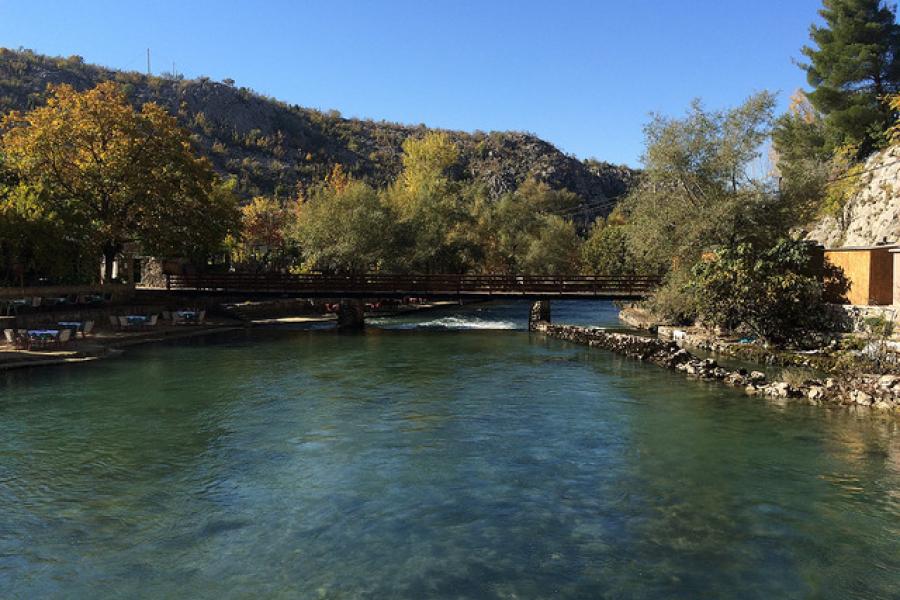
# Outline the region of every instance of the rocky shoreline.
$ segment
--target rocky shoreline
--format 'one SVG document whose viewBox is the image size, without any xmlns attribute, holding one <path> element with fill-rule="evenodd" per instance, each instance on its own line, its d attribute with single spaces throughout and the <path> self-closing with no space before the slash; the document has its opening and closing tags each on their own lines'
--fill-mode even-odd
<svg viewBox="0 0 900 600">
<path fill-rule="evenodd" d="M 682 372 L 693 378 L 710 381 L 719 381 L 729 386 L 742 388 L 747 394 L 794 400 L 812 405 L 824 405 L 867 408 L 883 412 L 900 414 L 900 375 L 862 375 L 842 378 L 808 379 L 800 383 L 769 380 L 764 372 L 742 369 L 732 370 L 722 367 L 713 359 L 700 359 L 675 342 L 631 334 L 612 332 L 597 328 L 553 324 L 542 322 L 535 324 L 534 329 L 554 338 L 604 349 L 631 358 Z"/>
</svg>

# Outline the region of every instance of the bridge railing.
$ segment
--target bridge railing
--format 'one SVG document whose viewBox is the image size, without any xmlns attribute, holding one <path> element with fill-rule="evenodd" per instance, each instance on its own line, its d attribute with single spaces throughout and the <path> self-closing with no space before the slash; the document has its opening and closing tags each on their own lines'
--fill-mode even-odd
<svg viewBox="0 0 900 600">
<path fill-rule="evenodd" d="M 167 275 L 167 289 L 227 292 L 286 293 L 314 293 L 319 295 L 329 293 L 407 294 L 476 295 L 511 294 L 600 295 L 641 296 L 651 292 L 661 283 L 658 276 L 636 275 L 615 276 L 593 275 L 473 275 L 445 274 L 427 275 L 374 273 L 353 275 L 294 274 L 267 273 L 263 274 L 226 273 L 215 274 Z"/>
</svg>

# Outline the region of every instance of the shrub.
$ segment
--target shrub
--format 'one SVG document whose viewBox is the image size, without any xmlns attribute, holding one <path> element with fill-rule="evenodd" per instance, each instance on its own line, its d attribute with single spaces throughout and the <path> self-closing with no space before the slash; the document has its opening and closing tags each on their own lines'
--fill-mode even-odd
<svg viewBox="0 0 900 600">
<path fill-rule="evenodd" d="M 694 266 L 689 287 L 694 293 L 699 318 L 708 324 L 736 332 L 747 333 L 777 344 L 789 341 L 796 341 L 806 332 L 823 329 L 823 284 L 820 276 L 811 269 L 809 247 L 805 241 L 782 239 L 768 247 L 760 247 L 745 243 L 722 249 L 705 257 Z"/>
</svg>

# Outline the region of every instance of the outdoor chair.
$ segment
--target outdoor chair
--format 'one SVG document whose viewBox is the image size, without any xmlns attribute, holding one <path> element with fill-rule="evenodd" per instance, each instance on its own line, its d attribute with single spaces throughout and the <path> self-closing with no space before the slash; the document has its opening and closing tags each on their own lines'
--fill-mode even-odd
<svg viewBox="0 0 900 600">
<path fill-rule="evenodd" d="M 6 342 L 14 347 L 16 345 L 16 341 L 15 330 L 11 329 L 4 329 L 4 337 Z"/>
<path fill-rule="evenodd" d="M 27 330 L 16 330 L 8 329 L 10 330 L 5 330 L 4 335 L 7 340 L 12 340 L 12 344 L 15 349 L 30 349 L 30 340 L 27 334 Z"/>
<path fill-rule="evenodd" d="M 166 310 L 162 312 L 162 317 L 164 321 L 172 321 L 173 319 L 172 312 L 167 310 Z"/>
<path fill-rule="evenodd" d="M 201 325 L 205 323 L 206 314 L 206 310 L 201 310 L 198 315 L 197 322 L 197 323 Z"/>
<path fill-rule="evenodd" d="M 57 347 L 61 347 L 70 341 L 73 331 L 73 330 L 67 328 L 63 328 L 60 332 L 56 340 Z"/>
<path fill-rule="evenodd" d="M 149 318 L 145 325 L 149 328 L 155 327 L 157 325 L 159 316 L 158 314 L 154 314 L 149 317 Z"/>
<path fill-rule="evenodd" d="M 92 332 L 95 325 L 95 322 L 92 320 L 88 320 L 83 323 L 82 329 L 81 334 L 82 332 L 82 338 L 84 338 Z"/>
<path fill-rule="evenodd" d="M 116 330 L 120 328 L 120 324 L 119 317 L 110 314 L 109 318 L 109 322 L 111 327 Z"/>
<path fill-rule="evenodd" d="M 118 321 L 118 325 L 119 329 L 126 329 L 130 328 L 130 324 L 127 317 L 125 316 L 121 316 L 117 317 Z"/>
</svg>

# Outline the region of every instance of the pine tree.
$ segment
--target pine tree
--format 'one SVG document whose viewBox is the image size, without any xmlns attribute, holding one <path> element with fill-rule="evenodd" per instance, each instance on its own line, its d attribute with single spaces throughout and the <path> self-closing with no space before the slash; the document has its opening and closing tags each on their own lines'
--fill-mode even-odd
<svg viewBox="0 0 900 600">
<path fill-rule="evenodd" d="M 900 29 L 895 20 L 895 8 L 887 5 L 881 0 L 824 0 L 824 6 L 819 12 L 827 24 L 821 27 L 813 25 L 810 30 L 811 38 L 816 47 L 805 46 L 802 51 L 810 60 L 809 64 L 800 65 L 806 70 L 809 84 L 815 89 L 807 95 L 813 106 L 824 115 L 832 147 L 855 145 L 861 158 L 884 143 L 886 130 L 895 119 L 885 97 L 900 91 Z"/>
</svg>

